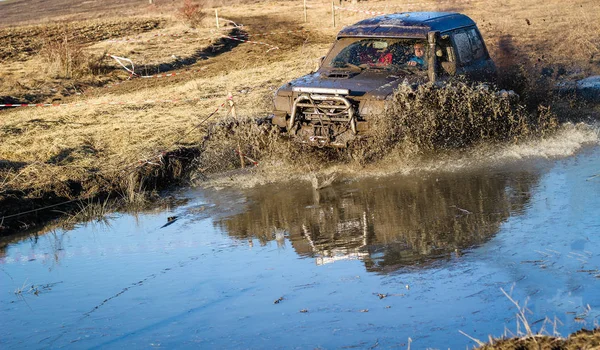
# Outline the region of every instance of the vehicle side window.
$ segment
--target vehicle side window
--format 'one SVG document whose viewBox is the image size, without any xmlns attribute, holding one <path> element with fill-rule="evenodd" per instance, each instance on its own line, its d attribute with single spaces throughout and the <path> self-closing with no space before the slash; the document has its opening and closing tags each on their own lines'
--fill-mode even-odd
<svg viewBox="0 0 600 350">
<path fill-rule="evenodd" d="M 485 54 L 484 46 L 480 37 L 479 34 L 475 28 L 472 28 L 467 31 L 470 40 L 473 58 L 475 60 L 481 59 Z"/>
<path fill-rule="evenodd" d="M 467 64 L 473 60 L 473 54 L 469 37 L 466 32 L 462 31 L 454 34 L 453 38 L 456 48 L 458 57 L 461 64 Z"/>
</svg>

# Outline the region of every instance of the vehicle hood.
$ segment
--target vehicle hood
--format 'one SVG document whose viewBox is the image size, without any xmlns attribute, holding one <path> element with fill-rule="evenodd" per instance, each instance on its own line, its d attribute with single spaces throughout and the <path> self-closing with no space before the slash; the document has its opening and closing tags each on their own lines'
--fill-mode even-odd
<svg viewBox="0 0 600 350">
<path fill-rule="evenodd" d="M 406 72 L 395 72 L 371 70 L 366 69 L 360 72 L 340 70 L 321 70 L 315 73 L 309 74 L 294 80 L 282 86 L 277 93 L 280 96 L 295 96 L 300 93 L 292 91 L 294 87 L 315 88 L 346 89 L 350 90 L 349 95 L 359 100 L 366 99 L 384 99 L 393 93 L 399 84 L 405 84 L 416 85 L 426 81 L 426 75 L 405 73 Z"/>
</svg>

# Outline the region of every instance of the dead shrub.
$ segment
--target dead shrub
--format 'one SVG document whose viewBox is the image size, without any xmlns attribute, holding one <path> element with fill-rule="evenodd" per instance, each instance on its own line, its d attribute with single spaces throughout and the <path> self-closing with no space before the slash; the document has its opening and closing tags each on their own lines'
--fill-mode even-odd
<svg viewBox="0 0 600 350">
<path fill-rule="evenodd" d="M 191 0 L 184 0 L 182 7 L 178 9 L 178 15 L 192 28 L 196 28 L 200 24 L 202 20 L 205 16 L 204 12 L 202 11 L 204 7 L 202 3 L 198 3 Z"/>
<path fill-rule="evenodd" d="M 99 60 L 95 59 L 90 55 L 85 52 L 83 45 L 79 44 L 74 41 L 69 39 L 69 37 L 66 33 L 61 40 L 51 41 L 45 43 L 40 51 L 40 55 L 43 61 L 46 65 L 45 70 L 47 74 L 54 78 L 77 78 L 93 73 L 98 70 L 99 64 Z"/>
</svg>

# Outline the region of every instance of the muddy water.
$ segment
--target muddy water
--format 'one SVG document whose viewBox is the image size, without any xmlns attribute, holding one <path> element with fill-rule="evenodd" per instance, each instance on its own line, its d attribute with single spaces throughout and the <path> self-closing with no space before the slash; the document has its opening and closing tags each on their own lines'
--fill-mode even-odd
<svg viewBox="0 0 600 350">
<path fill-rule="evenodd" d="M 487 165 L 377 177 L 339 176 L 333 184 L 317 191 L 307 180 L 243 189 L 192 189 L 175 194 L 189 199 L 188 204 L 169 210 L 137 215 L 113 214 L 103 222 L 82 224 L 71 230 L 58 230 L 7 244 L 0 253 L 0 346 L 4 348 L 149 348 L 153 347 L 252 348 L 409 348 L 465 348 L 476 343 L 461 332 L 480 340 L 526 330 L 516 319 L 517 308 L 504 293 L 529 310 L 526 318 L 533 330 L 565 335 L 583 327 L 593 328 L 600 320 L 600 148 L 597 141 L 568 146 L 566 138 L 556 147 L 555 155 L 571 147 L 572 155 L 548 158 L 549 145 L 523 151 L 509 161 L 506 152 Z"/>
</svg>

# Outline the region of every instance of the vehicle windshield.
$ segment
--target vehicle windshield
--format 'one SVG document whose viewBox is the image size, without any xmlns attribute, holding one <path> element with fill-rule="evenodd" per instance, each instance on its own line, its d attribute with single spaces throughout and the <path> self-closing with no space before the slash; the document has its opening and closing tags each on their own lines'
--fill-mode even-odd
<svg viewBox="0 0 600 350">
<path fill-rule="evenodd" d="M 332 69 L 346 68 L 355 69 L 383 69 L 392 71 L 399 70 L 409 70 L 415 72 L 427 70 L 428 58 L 428 46 L 426 40 L 383 38 L 340 38 L 335 44 L 329 55 L 324 61 L 324 67 Z"/>
</svg>

